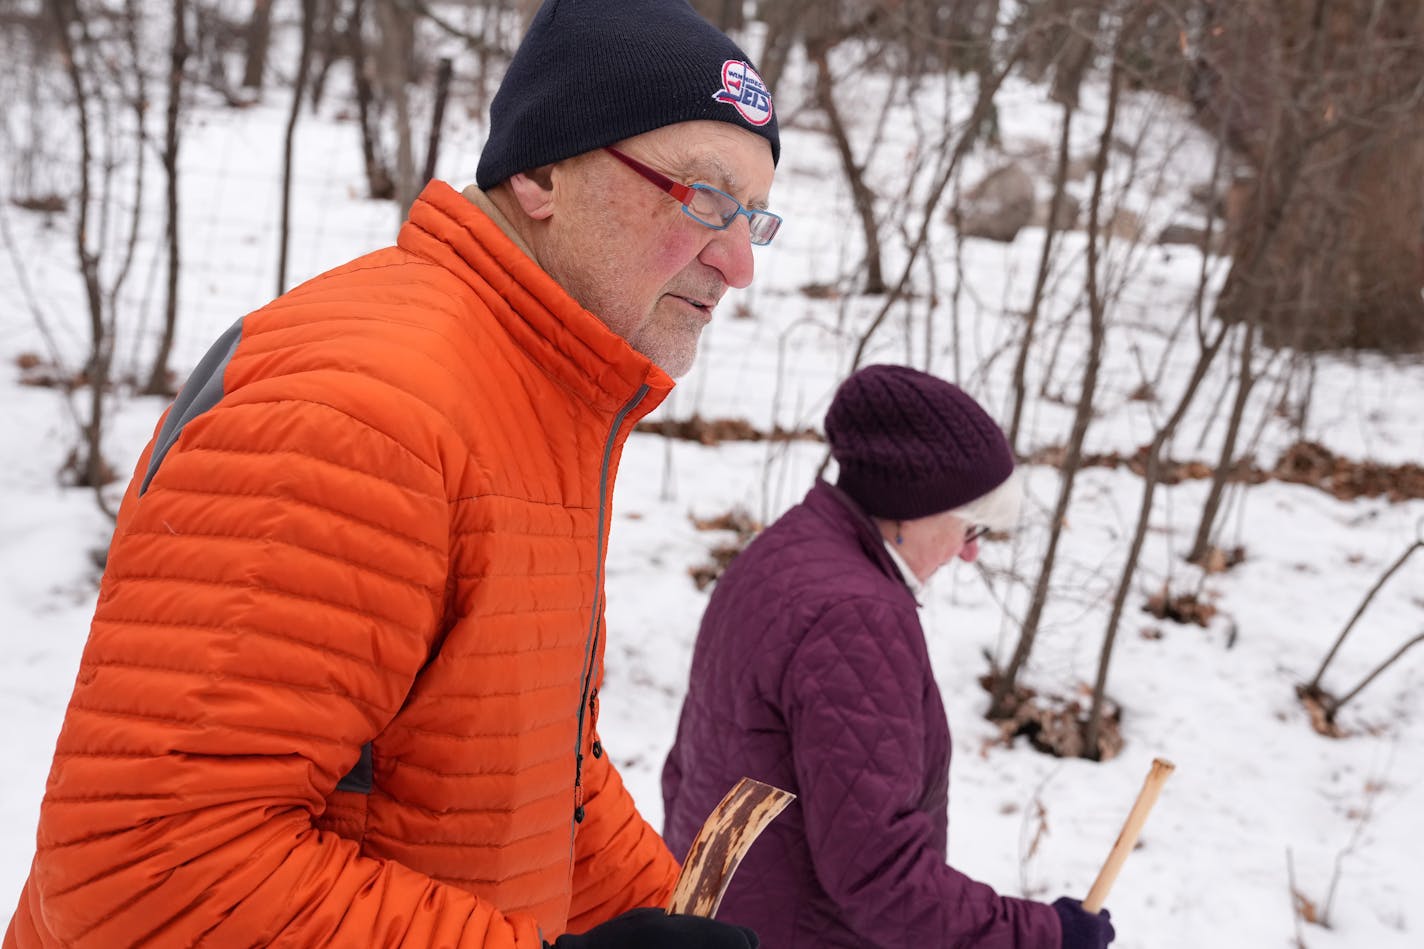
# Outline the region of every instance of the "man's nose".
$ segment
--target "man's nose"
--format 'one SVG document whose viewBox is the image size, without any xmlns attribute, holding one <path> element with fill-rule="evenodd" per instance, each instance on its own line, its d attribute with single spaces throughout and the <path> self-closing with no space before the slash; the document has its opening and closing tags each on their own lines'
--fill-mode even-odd
<svg viewBox="0 0 1424 949">
<path fill-rule="evenodd" d="M 698 258 L 701 262 L 719 271 L 728 286 L 740 289 L 747 287 L 751 283 L 754 273 L 754 261 L 750 236 L 749 222 L 741 215 L 724 230 L 715 232 Z"/>
</svg>

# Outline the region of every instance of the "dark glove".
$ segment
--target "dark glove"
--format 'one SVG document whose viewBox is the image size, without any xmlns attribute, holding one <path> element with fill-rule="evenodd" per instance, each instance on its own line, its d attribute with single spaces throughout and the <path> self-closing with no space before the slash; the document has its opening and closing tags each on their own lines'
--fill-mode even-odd
<svg viewBox="0 0 1424 949">
<path fill-rule="evenodd" d="M 1110 921 L 1110 913 L 1105 909 L 1096 914 L 1087 912 L 1078 900 L 1062 896 L 1051 905 L 1061 920 L 1063 949 L 1104 949 L 1115 939 L 1115 931 Z"/>
<path fill-rule="evenodd" d="M 582 934 L 565 934 L 556 940 L 551 949 L 759 949 L 759 939 L 751 929 L 693 916 L 678 914 L 670 915 L 657 908 L 640 908 L 629 911 Z"/>
</svg>

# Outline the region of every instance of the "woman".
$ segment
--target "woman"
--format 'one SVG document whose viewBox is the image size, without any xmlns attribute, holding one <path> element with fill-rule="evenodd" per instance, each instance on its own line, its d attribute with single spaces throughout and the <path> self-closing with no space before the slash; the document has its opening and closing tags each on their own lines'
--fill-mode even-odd
<svg viewBox="0 0 1424 949">
<path fill-rule="evenodd" d="M 667 842 L 675 853 L 685 853 L 703 819 L 737 780 L 745 774 L 792 791 L 799 797 L 752 848 L 725 896 L 720 916 L 754 928 L 767 947 L 971 947 L 987 949 L 1103 949 L 1115 936 L 1106 914 L 1091 914 L 1066 897 L 1051 905 L 999 895 L 946 864 L 949 730 L 917 613 L 917 594 L 933 572 L 956 558 L 973 563 L 984 531 L 1013 525 L 1021 499 L 1011 451 L 1000 429 L 974 400 L 950 383 L 904 366 L 865 367 L 842 383 L 826 416 L 825 431 L 840 472 L 836 486 L 821 482 L 732 562 L 717 586 L 702 622 L 676 741 L 663 772 Z"/>
</svg>

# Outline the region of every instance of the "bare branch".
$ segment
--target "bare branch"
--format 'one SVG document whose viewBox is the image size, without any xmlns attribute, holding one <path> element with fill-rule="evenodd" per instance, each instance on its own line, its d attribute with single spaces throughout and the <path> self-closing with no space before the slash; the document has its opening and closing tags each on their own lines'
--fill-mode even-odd
<svg viewBox="0 0 1424 949">
<path fill-rule="evenodd" d="M 1321 680 L 1327 668 L 1343 644 L 1348 635 L 1374 598 L 1388 581 L 1419 548 L 1424 547 L 1424 518 L 1416 527 L 1420 534 L 1379 578 L 1366 595 L 1340 633 L 1314 676 L 1305 687 L 1309 692 L 1319 692 Z"/>
</svg>

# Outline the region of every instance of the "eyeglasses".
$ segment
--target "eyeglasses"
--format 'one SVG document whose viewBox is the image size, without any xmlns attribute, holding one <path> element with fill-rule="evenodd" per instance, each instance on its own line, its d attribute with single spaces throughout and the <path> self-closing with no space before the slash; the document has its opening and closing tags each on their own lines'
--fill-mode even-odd
<svg viewBox="0 0 1424 949">
<path fill-rule="evenodd" d="M 964 544 L 966 545 L 979 539 L 987 535 L 991 531 L 988 526 L 972 524 L 966 527 L 964 535 Z"/>
<path fill-rule="evenodd" d="M 679 202 L 685 214 L 704 226 L 716 230 L 725 230 L 741 215 L 748 219 L 752 244 L 762 246 L 769 244 L 775 236 L 782 222 L 782 217 L 764 210 L 747 209 L 734 197 L 712 186 L 699 183 L 688 185 L 676 181 L 612 147 L 603 149 Z"/>
</svg>

